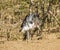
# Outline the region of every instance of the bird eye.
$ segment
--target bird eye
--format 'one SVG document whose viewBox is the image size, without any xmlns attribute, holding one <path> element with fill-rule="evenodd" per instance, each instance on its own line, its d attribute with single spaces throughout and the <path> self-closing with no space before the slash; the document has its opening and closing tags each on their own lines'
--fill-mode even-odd
<svg viewBox="0 0 60 50">
<path fill-rule="evenodd" d="M 31 24 L 34 22 L 30 21 Z"/>
</svg>

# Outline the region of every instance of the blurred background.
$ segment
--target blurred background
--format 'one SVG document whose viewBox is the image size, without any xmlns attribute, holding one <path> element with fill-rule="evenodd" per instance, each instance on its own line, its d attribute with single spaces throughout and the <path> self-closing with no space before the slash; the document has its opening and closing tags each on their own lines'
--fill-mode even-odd
<svg viewBox="0 0 60 50">
<path fill-rule="evenodd" d="M 26 15 L 30 13 L 30 7 L 32 11 L 31 10 L 31 14 L 33 11 L 34 13 L 36 9 L 38 10 L 39 17 L 43 18 L 44 14 L 47 12 L 47 8 L 49 7 L 50 13 L 50 15 L 48 12 L 48 16 L 46 20 L 45 18 L 44 24 L 45 25 L 41 27 L 43 27 L 42 35 L 43 39 L 49 38 L 47 39 L 54 38 L 60 39 L 60 0 L 32 0 L 33 4 L 30 4 L 31 0 L 0 0 L 0 41 L 11 40 L 21 40 L 23 36 L 23 33 L 22 33 L 18 31 L 22 28 L 20 28 L 24 18 L 25 18 Z M 37 5 L 38 9 L 37 8 L 36 7 Z M 50 8 L 49 5 L 50 3 Z"/>
</svg>

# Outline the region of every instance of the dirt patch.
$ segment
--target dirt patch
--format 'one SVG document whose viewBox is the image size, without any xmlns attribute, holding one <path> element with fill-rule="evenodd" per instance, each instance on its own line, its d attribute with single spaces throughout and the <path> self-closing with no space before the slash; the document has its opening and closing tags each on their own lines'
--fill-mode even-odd
<svg viewBox="0 0 60 50">
<path fill-rule="evenodd" d="M 42 39 L 44 40 L 32 40 L 28 42 L 26 41 L 7 41 L 3 44 L 0 44 L 0 50 L 60 50 L 60 40 L 56 39 L 51 40 L 50 38 L 50 40 L 46 39 Z"/>
</svg>

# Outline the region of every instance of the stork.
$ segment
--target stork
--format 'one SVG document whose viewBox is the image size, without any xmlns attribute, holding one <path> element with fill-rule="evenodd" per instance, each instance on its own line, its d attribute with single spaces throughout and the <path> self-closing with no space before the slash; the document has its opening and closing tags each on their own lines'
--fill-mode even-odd
<svg viewBox="0 0 60 50">
<path fill-rule="evenodd" d="M 40 27 L 42 20 L 41 22 L 39 17 L 38 10 L 38 4 L 37 2 L 36 11 L 32 13 L 31 14 L 32 11 L 31 6 L 34 2 L 34 0 L 31 0 L 30 3 L 30 7 L 29 5 L 30 10 L 30 14 L 26 15 L 24 20 L 23 21 L 22 25 L 21 26 L 21 30 L 20 31 L 24 33 L 24 39 L 30 40 L 28 39 L 30 39 L 30 35 L 29 30 L 34 30 L 36 28 L 40 29 Z"/>
<path fill-rule="evenodd" d="M 32 13 L 32 14 L 27 15 L 23 21 L 22 25 L 21 26 L 21 30 L 20 31 L 24 33 L 24 39 L 27 40 L 25 39 L 30 39 L 30 35 L 29 30 L 34 30 L 32 29 L 39 28 L 37 29 L 41 28 L 38 26 L 42 25 L 40 24 L 41 22 L 39 18 L 39 15 L 35 14 L 37 13 Z"/>
</svg>

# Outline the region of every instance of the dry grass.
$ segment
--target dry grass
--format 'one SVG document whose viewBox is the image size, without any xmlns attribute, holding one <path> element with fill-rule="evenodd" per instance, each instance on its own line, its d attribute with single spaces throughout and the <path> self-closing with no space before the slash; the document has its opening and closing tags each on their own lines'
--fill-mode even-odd
<svg viewBox="0 0 60 50">
<path fill-rule="evenodd" d="M 29 13 L 29 4 L 30 6 L 29 1 L 31 0 L 26 0 L 26 3 L 25 0 L 3 0 L 5 1 L 1 0 L 0 1 L 0 50 L 60 50 L 60 27 L 59 29 L 60 25 L 57 29 L 53 28 L 55 29 L 51 30 L 50 34 L 48 31 L 44 32 L 42 32 L 42 35 L 43 39 L 41 40 L 42 39 L 38 40 L 37 39 L 36 37 L 33 37 L 33 40 L 29 40 L 28 44 L 27 41 L 22 41 L 22 39 L 23 33 L 19 32 L 21 24 L 26 15 Z M 51 10 L 53 13 L 54 11 L 54 14 L 57 14 L 56 16 L 59 20 L 60 22 L 60 9 L 58 4 L 57 3 L 58 9 L 57 7 L 56 13 L 55 12 L 55 11 L 56 5 L 52 5 Z M 38 13 L 39 11 L 39 16 L 43 17 L 41 16 L 44 16 L 41 14 L 43 14 L 40 8 L 42 7 L 40 7 L 41 5 L 41 3 L 39 3 L 40 5 L 38 5 L 38 11 L 39 9 Z M 55 18 L 54 20 L 52 16 L 51 16 L 54 22 L 52 25 L 55 27 L 57 25 L 59 25 L 55 23 L 57 23 L 55 20 Z M 7 33 L 9 33 L 10 37 L 9 36 L 9 41 L 7 41 Z M 35 6 L 37 5 L 35 5 L 31 7 L 34 12 L 35 10 Z M 46 10 L 47 4 L 46 4 L 48 1 L 45 3 L 44 7 Z M 44 30 L 49 30 L 47 28 Z M 37 2 L 37 0 L 34 1 Z M 38 0 L 39 2 L 41 1 L 39 0 Z M 47 25 L 44 26 L 47 27 Z M 49 26 L 48 27 L 49 29 Z"/>
</svg>

